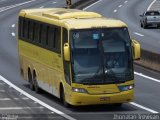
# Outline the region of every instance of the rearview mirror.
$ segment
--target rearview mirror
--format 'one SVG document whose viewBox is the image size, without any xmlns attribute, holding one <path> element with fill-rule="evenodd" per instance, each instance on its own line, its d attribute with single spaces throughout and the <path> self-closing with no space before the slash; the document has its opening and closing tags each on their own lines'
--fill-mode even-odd
<svg viewBox="0 0 160 120">
<path fill-rule="evenodd" d="M 134 40 L 132 40 L 133 54 L 133 59 L 135 60 L 139 60 L 140 58 L 141 52 L 140 43 L 138 41 Z"/>
<path fill-rule="evenodd" d="M 64 57 L 65 61 L 70 61 L 70 48 L 68 43 L 65 43 L 64 46 Z"/>
</svg>

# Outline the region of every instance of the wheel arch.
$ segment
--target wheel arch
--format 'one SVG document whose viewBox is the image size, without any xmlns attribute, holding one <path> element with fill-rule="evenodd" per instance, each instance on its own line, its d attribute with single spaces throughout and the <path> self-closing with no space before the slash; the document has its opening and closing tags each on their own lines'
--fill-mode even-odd
<svg viewBox="0 0 160 120">
<path fill-rule="evenodd" d="M 62 93 L 62 89 L 64 93 L 64 86 L 62 82 L 60 82 L 59 85 L 59 98 L 62 99 L 62 95 L 61 97 Z"/>
<path fill-rule="evenodd" d="M 27 71 L 27 79 L 29 82 L 29 75 L 33 76 L 32 75 L 32 71 L 30 66 L 28 66 Z"/>
<path fill-rule="evenodd" d="M 33 78 L 36 78 L 37 76 L 37 74 L 36 69 L 33 69 Z"/>
</svg>

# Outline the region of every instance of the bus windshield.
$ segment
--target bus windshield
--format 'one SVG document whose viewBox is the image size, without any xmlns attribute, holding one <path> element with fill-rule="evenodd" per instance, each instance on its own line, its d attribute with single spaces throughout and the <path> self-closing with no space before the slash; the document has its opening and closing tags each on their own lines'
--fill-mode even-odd
<svg viewBox="0 0 160 120">
<path fill-rule="evenodd" d="M 133 62 L 132 57 L 131 42 L 127 28 L 101 28 L 99 29 L 90 29 L 72 30 L 71 33 L 71 41 L 72 61 L 73 81 L 74 83 L 87 84 L 109 84 L 123 82 L 130 80 L 133 80 Z"/>
</svg>

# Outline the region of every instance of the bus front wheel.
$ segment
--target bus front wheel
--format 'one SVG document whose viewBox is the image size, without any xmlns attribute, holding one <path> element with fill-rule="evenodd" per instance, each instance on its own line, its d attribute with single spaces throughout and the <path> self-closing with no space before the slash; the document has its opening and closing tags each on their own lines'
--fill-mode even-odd
<svg viewBox="0 0 160 120">
<path fill-rule="evenodd" d="M 62 102 L 65 107 L 69 107 L 70 106 L 66 101 L 64 90 L 63 86 L 61 84 L 60 89 L 60 98 Z"/>
<path fill-rule="evenodd" d="M 40 89 L 38 84 L 36 75 L 34 73 L 34 85 L 35 91 L 36 93 L 40 93 Z"/>
<path fill-rule="evenodd" d="M 113 105 L 116 107 L 120 107 L 124 104 L 122 103 L 117 103 Z"/>
<path fill-rule="evenodd" d="M 34 86 L 32 76 L 31 72 L 29 70 L 28 75 L 29 86 L 31 90 L 34 90 Z"/>
</svg>

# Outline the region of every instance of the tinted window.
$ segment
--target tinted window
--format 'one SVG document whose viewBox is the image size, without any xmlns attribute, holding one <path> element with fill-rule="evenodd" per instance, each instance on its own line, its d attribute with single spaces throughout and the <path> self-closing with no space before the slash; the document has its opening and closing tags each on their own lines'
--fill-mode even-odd
<svg viewBox="0 0 160 120">
<path fill-rule="evenodd" d="M 37 42 L 38 44 L 39 40 L 40 30 L 40 24 L 39 23 L 35 23 L 34 36 L 34 38 L 33 38 L 35 42 Z"/>
<path fill-rule="evenodd" d="M 60 32 L 60 28 L 56 28 L 55 31 L 55 39 L 54 43 L 55 41 L 54 46 L 55 44 L 54 48 L 58 50 L 56 51 L 60 51 L 60 34 L 61 36 Z"/>
<path fill-rule="evenodd" d="M 19 18 L 18 33 L 18 35 L 21 39 L 22 33 L 23 23 L 23 19 L 21 18 Z"/>
<path fill-rule="evenodd" d="M 31 21 L 28 22 L 29 26 L 29 40 L 33 41 L 31 40 L 33 40 L 33 35 L 34 25 L 35 24 Z"/>
<path fill-rule="evenodd" d="M 61 28 L 57 26 L 52 25 L 45 23 L 43 23 L 39 21 L 33 20 L 27 18 L 23 18 L 21 16 L 19 19 L 19 36 L 21 39 L 37 45 L 41 47 L 46 48 L 50 50 L 52 50 L 56 52 L 60 52 L 61 44 L 60 39 L 61 41 Z"/>
<path fill-rule="evenodd" d="M 24 19 L 24 30 L 23 28 L 24 32 L 24 36 L 25 40 L 28 40 L 28 20 Z"/>
<path fill-rule="evenodd" d="M 42 24 L 40 30 L 40 44 L 41 42 L 44 46 L 46 44 L 47 34 L 47 26 Z"/>
<path fill-rule="evenodd" d="M 54 44 L 54 40 L 55 36 L 54 38 L 55 34 L 55 29 L 53 27 L 49 27 L 48 30 L 48 47 L 53 49 L 55 45 Z"/>
</svg>

